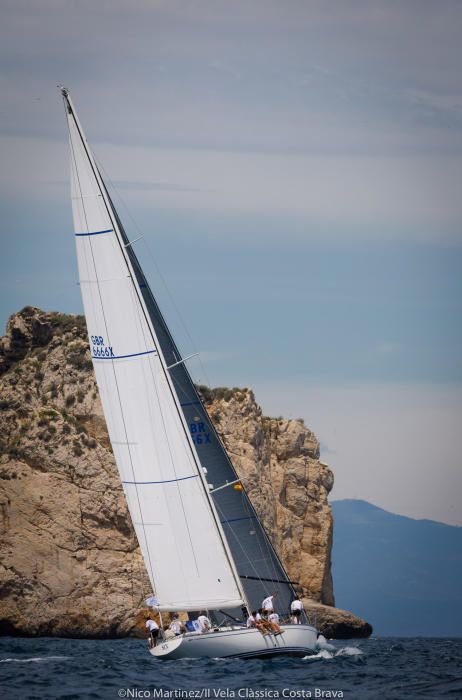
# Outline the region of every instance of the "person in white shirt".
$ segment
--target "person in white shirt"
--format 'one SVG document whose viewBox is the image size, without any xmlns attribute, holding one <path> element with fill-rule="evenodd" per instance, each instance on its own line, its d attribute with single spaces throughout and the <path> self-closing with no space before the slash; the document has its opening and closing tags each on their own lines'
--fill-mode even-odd
<svg viewBox="0 0 462 700">
<path fill-rule="evenodd" d="M 149 640 L 149 644 L 151 648 L 155 647 L 157 643 L 157 639 L 159 634 L 159 627 L 157 623 L 149 616 L 147 620 L 145 625 L 148 630 Z"/>
<path fill-rule="evenodd" d="M 298 597 L 293 600 L 290 608 L 291 616 L 291 620 L 293 624 L 301 624 L 301 616 L 303 609 L 303 605 L 300 599 Z"/>
<path fill-rule="evenodd" d="M 200 632 L 202 633 L 206 633 L 210 631 L 211 627 L 211 623 L 208 617 L 206 616 L 204 611 L 201 611 L 199 617 L 198 615 L 197 621 L 200 627 Z"/>
<path fill-rule="evenodd" d="M 276 636 L 283 633 L 285 631 L 280 628 L 279 623 L 279 616 L 277 613 L 273 612 L 268 615 L 268 622 L 271 627 L 271 630 L 275 636 Z"/>
<path fill-rule="evenodd" d="M 262 609 L 268 614 L 274 611 L 274 599 L 278 594 L 279 593 L 275 592 L 273 594 L 265 598 L 262 602 Z"/>
<path fill-rule="evenodd" d="M 271 626 L 266 617 L 264 611 L 261 607 L 255 615 L 256 625 L 259 630 L 263 635 L 267 634 L 272 631 Z"/>
<path fill-rule="evenodd" d="M 249 628 L 258 626 L 256 624 L 255 614 L 256 615 L 257 614 L 256 611 L 252 611 L 252 613 L 248 616 L 246 625 L 248 629 Z"/>
<path fill-rule="evenodd" d="M 163 630 L 163 638 L 166 640 L 172 639 L 176 636 L 174 632 L 170 629 L 169 625 L 164 625 Z"/>
<path fill-rule="evenodd" d="M 256 611 L 252 611 L 247 620 L 247 627 L 249 628 L 256 627 L 262 635 L 267 635 L 268 631 L 265 627 L 266 622 L 264 623 L 263 619 L 260 613 Z"/>
<path fill-rule="evenodd" d="M 169 629 L 174 632 L 175 635 L 178 636 L 182 634 L 186 629 L 184 625 L 180 619 L 179 618 L 178 614 L 174 614 L 171 622 L 169 626 Z"/>
</svg>

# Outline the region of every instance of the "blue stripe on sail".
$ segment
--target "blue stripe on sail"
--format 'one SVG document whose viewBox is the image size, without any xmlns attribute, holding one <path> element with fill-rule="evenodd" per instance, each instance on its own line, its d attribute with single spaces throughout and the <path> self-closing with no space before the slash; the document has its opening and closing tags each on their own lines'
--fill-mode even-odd
<svg viewBox="0 0 462 700">
<path fill-rule="evenodd" d="M 151 354 L 157 354 L 157 350 L 153 349 L 153 350 L 137 353 L 130 354 L 119 356 L 107 356 L 101 357 L 93 355 L 92 354 L 92 359 L 101 360 L 107 360 L 122 359 L 141 356 Z"/>
<path fill-rule="evenodd" d="M 135 481 L 121 481 L 125 484 L 136 485 L 145 485 L 156 484 L 171 483 L 198 477 L 198 474 L 194 474 L 189 476 L 177 478 L 178 479 L 173 479 L 161 481 L 145 481 L 141 482 Z"/>
<path fill-rule="evenodd" d="M 199 401 L 191 401 L 193 402 L 180 403 L 181 407 L 184 407 L 194 405 L 198 405 L 202 403 Z"/>
<path fill-rule="evenodd" d="M 75 233 L 75 236 L 80 237 L 92 236 L 97 235 L 113 232 L 113 229 L 106 229 L 108 230 L 103 230 L 99 231 L 84 233 Z"/>
<path fill-rule="evenodd" d="M 246 520 L 251 519 L 256 519 L 256 516 L 245 516 L 247 517 L 242 517 L 225 520 L 221 521 L 221 524 L 226 524 L 234 522 Z"/>
</svg>

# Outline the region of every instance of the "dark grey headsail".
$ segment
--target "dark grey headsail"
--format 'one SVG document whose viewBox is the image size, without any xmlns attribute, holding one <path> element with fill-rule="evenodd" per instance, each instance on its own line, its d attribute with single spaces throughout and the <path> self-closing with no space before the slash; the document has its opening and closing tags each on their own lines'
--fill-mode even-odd
<svg viewBox="0 0 462 700">
<path fill-rule="evenodd" d="M 251 608 L 257 610 L 266 596 L 276 591 L 275 609 L 282 615 L 287 615 L 295 595 L 293 587 L 245 491 L 238 482 L 238 476 L 204 406 L 167 326 L 112 202 L 111 203 L 120 231 L 127 247 L 128 254 L 165 359 L 169 366 L 179 362 L 170 371 L 173 382 L 201 462 L 207 471 L 207 481 L 213 485 L 213 498 L 238 572 Z M 234 611 L 235 616 L 241 617 L 241 611 Z"/>
</svg>

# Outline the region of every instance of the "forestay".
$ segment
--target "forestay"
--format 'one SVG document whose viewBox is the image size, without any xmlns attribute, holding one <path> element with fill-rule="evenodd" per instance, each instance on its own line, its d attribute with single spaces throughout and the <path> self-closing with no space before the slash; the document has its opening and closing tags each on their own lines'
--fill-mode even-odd
<svg viewBox="0 0 462 700">
<path fill-rule="evenodd" d="M 244 602 L 232 560 L 213 504 L 208 493 L 203 471 L 181 409 L 157 338 L 150 319 L 119 228 L 117 219 L 79 124 L 67 92 L 63 90 L 70 135 L 72 200 L 80 282 L 93 362 L 110 438 L 134 526 L 154 591 L 162 609 L 190 610 L 238 607 Z"/>
</svg>

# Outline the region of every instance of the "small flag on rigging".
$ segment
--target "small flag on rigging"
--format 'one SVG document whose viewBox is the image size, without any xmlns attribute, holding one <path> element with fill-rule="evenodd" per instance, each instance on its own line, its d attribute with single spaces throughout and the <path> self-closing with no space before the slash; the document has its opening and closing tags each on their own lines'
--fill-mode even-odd
<svg viewBox="0 0 462 700">
<path fill-rule="evenodd" d="M 148 597 L 145 601 L 146 606 L 151 607 L 155 607 L 157 606 L 159 601 L 158 600 L 155 596 Z"/>
</svg>

